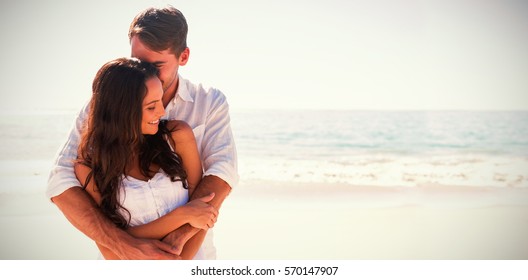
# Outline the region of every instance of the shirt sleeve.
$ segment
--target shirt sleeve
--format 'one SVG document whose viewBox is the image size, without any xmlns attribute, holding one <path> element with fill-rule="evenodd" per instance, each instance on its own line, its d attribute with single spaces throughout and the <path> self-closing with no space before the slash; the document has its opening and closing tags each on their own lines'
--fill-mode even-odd
<svg viewBox="0 0 528 280">
<path fill-rule="evenodd" d="M 235 187 L 238 183 L 239 179 L 237 161 L 237 153 L 230 123 L 229 106 L 225 97 L 220 91 L 213 89 L 213 96 L 210 109 L 206 118 L 204 136 L 202 143 L 202 155 L 204 166 L 204 176 L 209 175 L 215 175 L 228 183 L 231 187 Z"/>
<path fill-rule="evenodd" d="M 63 146 L 59 149 L 49 175 L 46 192 L 46 196 L 50 199 L 61 194 L 66 190 L 72 187 L 80 187 L 81 185 L 74 172 L 74 161 L 77 156 L 77 152 L 80 139 L 80 133 L 87 115 L 88 107 L 88 102 L 80 112 L 74 122 L 67 140 Z"/>
</svg>

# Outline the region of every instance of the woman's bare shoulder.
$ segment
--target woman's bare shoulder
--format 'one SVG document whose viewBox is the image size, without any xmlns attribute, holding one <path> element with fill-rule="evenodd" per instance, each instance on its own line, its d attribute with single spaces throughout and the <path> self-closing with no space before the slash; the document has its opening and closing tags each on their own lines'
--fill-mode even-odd
<svg viewBox="0 0 528 280">
<path fill-rule="evenodd" d="M 190 140 L 194 140 L 194 134 L 192 129 L 189 124 L 183 121 L 179 120 L 169 120 L 166 125 L 169 131 L 171 131 L 171 136 L 175 142 L 186 142 Z"/>
</svg>

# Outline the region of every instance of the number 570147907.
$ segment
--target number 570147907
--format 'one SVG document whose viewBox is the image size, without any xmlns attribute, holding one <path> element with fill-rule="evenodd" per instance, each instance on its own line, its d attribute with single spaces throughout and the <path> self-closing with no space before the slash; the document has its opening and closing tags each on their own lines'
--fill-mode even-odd
<svg viewBox="0 0 528 280">
<path fill-rule="evenodd" d="M 284 268 L 285 274 L 286 276 L 291 275 L 336 275 L 338 268 L 339 267 L 286 267 Z"/>
</svg>

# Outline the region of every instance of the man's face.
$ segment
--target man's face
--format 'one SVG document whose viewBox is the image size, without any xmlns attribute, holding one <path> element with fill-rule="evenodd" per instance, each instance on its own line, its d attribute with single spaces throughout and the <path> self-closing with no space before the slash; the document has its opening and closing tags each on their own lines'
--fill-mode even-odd
<svg viewBox="0 0 528 280">
<path fill-rule="evenodd" d="M 140 40 L 138 36 L 133 36 L 131 40 L 131 56 L 140 59 L 140 60 L 154 64 L 159 70 L 159 79 L 161 80 L 163 89 L 165 95 L 171 95 L 175 93 L 177 87 L 178 69 L 186 63 L 188 58 L 188 49 L 181 54 L 180 57 L 176 57 L 176 55 L 169 50 L 158 51 L 154 51 L 150 49 Z"/>
</svg>

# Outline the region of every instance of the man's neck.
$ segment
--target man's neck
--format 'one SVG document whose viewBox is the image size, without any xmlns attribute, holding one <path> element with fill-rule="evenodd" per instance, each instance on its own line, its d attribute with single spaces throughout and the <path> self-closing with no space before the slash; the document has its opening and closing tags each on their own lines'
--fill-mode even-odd
<svg viewBox="0 0 528 280">
<path fill-rule="evenodd" d="M 177 79 L 174 84 L 175 85 L 171 85 L 164 93 L 162 99 L 163 105 L 166 109 L 167 106 L 173 98 L 175 98 L 176 93 L 179 85 L 179 79 Z"/>
</svg>

